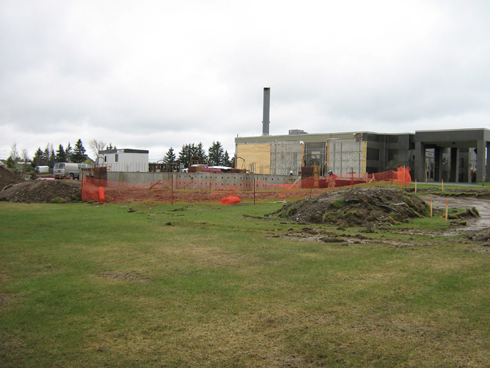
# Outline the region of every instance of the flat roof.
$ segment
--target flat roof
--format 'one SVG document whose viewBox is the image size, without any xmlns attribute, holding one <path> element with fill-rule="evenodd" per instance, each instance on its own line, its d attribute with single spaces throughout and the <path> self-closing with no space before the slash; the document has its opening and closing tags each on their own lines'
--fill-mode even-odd
<svg viewBox="0 0 490 368">
<path fill-rule="evenodd" d="M 103 150 L 99 151 L 99 154 L 104 153 L 104 154 L 111 153 L 135 153 L 148 154 L 149 152 L 149 150 L 131 149 L 125 148 L 123 149 L 117 149 Z"/>
</svg>

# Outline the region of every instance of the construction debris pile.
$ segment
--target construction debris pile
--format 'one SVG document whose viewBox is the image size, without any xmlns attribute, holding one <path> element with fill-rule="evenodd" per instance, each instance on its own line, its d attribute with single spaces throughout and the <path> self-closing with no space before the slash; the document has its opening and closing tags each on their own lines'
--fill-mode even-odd
<svg viewBox="0 0 490 368">
<path fill-rule="evenodd" d="M 377 227 L 406 222 L 410 222 L 413 218 L 422 217 L 428 214 L 429 208 L 425 201 L 396 187 L 375 187 L 361 188 L 357 187 L 346 190 L 327 192 L 316 197 L 303 199 L 286 205 L 274 213 L 281 217 L 304 223 L 322 223 L 336 225 L 343 227 L 361 226 L 366 227 Z"/>
<path fill-rule="evenodd" d="M 11 171 L 2 167 L 0 167 L 0 191 L 1 191 L 8 185 L 19 183 L 23 181 L 18 175 Z"/>
<path fill-rule="evenodd" d="M 0 201 L 18 202 L 25 203 L 46 203 L 51 202 L 55 203 L 76 202 L 81 201 L 81 189 L 79 181 L 65 180 L 60 181 L 48 180 L 27 180 L 16 184 L 6 186 L 0 193 Z"/>
</svg>

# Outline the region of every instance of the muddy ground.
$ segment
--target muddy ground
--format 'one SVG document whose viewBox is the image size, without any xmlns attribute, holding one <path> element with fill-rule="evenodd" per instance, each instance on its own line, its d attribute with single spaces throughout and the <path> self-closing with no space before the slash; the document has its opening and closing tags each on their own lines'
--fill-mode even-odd
<svg viewBox="0 0 490 368">
<path fill-rule="evenodd" d="M 333 192 L 327 192 L 316 197 L 303 199 L 286 205 L 274 214 L 297 222 L 312 223 L 321 223 L 346 227 L 377 227 L 409 222 L 414 218 L 419 218 L 428 214 L 429 208 L 424 200 L 413 194 L 408 193 L 396 187 L 370 187 L 366 188 L 357 187 Z"/>
<path fill-rule="evenodd" d="M 490 198 L 489 193 L 478 191 L 476 198 L 468 195 L 466 190 L 463 196 L 453 190 L 450 195 L 438 195 L 426 194 L 418 197 L 397 188 L 355 188 L 335 193 L 326 193 L 318 197 L 303 200 L 285 205 L 274 214 L 305 226 L 292 228 L 270 236 L 292 239 L 299 241 L 315 241 L 343 245 L 371 243 L 375 233 L 376 242 L 395 247 L 429 246 L 433 244 L 432 236 L 437 235 L 450 237 L 463 234 L 466 239 L 462 242 L 469 244 L 469 250 L 486 253 L 490 253 Z M 421 232 L 408 229 L 398 229 L 390 226 L 398 222 L 409 222 L 416 217 L 430 215 L 430 198 L 432 198 L 433 216 L 445 216 L 446 201 L 448 200 L 450 229 Z M 386 231 L 410 236 L 408 241 L 396 241 L 383 236 Z M 324 223 L 337 225 L 335 231 L 322 227 Z M 357 233 L 345 231 L 349 227 L 362 227 Z M 423 235 L 422 239 L 414 240 L 413 235 Z M 452 209 L 458 209 L 457 216 Z"/>
<path fill-rule="evenodd" d="M 19 183 L 23 181 L 18 175 L 11 171 L 2 167 L 0 167 L 0 190 L 1 192 L 3 188 L 8 185 Z"/>
<path fill-rule="evenodd" d="M 468 196 L 466 191 L 465 195 L 456 196 L 452 195 L 451 196 L 439 195 L 425 195 L 419 196 L 429 204 L 432 197 L 433 207 L 440 210 L 440 211 L 445 210 L 446 205 L 446 201 L 448 201 L 448 208 L 452 208 L 469 209 L 476 208 L 480 216 L 475 218 L 467 218 L 466 226 L 462 226 L 460 230 L 480 230 L 490 228 L 490 201 L 489 192 L 485 195 L 481 195 L 477 197 Z"/>
</svg>

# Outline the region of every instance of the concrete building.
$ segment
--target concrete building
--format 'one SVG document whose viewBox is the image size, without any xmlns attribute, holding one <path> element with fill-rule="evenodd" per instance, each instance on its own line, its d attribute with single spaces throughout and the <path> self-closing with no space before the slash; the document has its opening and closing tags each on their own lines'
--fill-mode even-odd
<svg viewBox="0 0 490 368">
<path fill-rule="evenodd" d="M 489 176 L 488 156 L 489 152 L 488 147 L 490 140 L 490 131 L 482 128 L 480 129 L 461 129 L 441 131 L 417 131 L 415 134 L 415 163 L 413 168 L 416 180 L 425 180 L 426 172 L 430 173 L 428 169 L 430 166 L 434 181 L 465 182 L 478 181 L 476 182 L 488 181 Z"/>
<path fill-rule="evenodd" d="M 339 175 L 348 173 L 369 174 L 395 169 L 400 166 L 411 167 L 412 178 L 419 181 L 472 182 L 490 181 L 490 171 L 487 165 L 489 152 L 490 131 L 486 129 L 465 129 L 467 130 L 420 131 L 399 134 L 391 133 L 359 132 L 312 134 L 299 130 L 291 130 L 288 135 L 267 135 L 235 138 L 236 154 L 243 159 L 247 170 L 261 174 L 286 175 L 291 172 L 297 174 L 304 160 L 307 167 L 312 165 L 311 160 L 318 160 L 320 175 L 325 175 L 330 170 Z"/>
<path fill-rule="evenodd" d="M 262 174 L 285 175 L 292 172 L 296 174 L 300 171 L 304 156 L 306 166 L 311 166 L 316 159 L 319 167 L 320 175 L 324 175 L 330 170 L 337 174 L 355 173 L 360 174 L 379 172 L 403 166 L 413 167 L 414 134 L 382 134 L 370 132 L 358 132 L 311 134 L 298 130 L 290 130 L 288 135 L 279 135 L 275 136 L 265 135 L 254 137 L 235 137 L 236 155 L 244 159 L 247 170 Z"/>
<path fill-rule="evenodd" d="M 270 87 L 264 87 L 264 106 L 261 136 L 235 138 L 236 156 L 242 159 L 242 164 L 248 171 L 260 174 L 279 175 L 297 174 L 301 170 L 301 166 L 312 166 L 314 161 L 318 163 L 320 175 L 325 175 L 330 169 L 337 175 L 350 173 L 369 174 L 395 169 L 400 166 L 411 167 L 413 180 L 421 181 L 472 182 L 490 181 L 490 169 L 487 165 L 489 151 L 490 131 L 486 129 L 465 129 L 430 131 L 417 131 L 413 133 L 394 133 L 356 132 L 310 134 L 299 129 L 290 130 L 288 135 L 269 135 L 270 115 Z"/>
<path fill-rule="evenodd" d="M 126 172 L 148 172 L 149 154 L 149 150 L 127 149 L 113 149 L 109 150 L 105 150 L 99 151 L 99 160 L 98 165 L 107 167 L 109 171 Z"/>
</svg>

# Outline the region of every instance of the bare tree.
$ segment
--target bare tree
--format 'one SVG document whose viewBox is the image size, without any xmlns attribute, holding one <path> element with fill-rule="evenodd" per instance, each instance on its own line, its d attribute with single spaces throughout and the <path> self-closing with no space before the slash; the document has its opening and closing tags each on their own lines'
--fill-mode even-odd
<svg viewBox="0 0 490 368">
<path fill-rule="evenodd" d="M 99 160 L 101 157 L 99 156 L 99 152 L 104 149 L 104 148 L 106 145 L 106 143 L 100 140 L 99 140 L 94 139 L 89 142 L 89 146 L 94 155 L 95 159 L 95 166 L 99 166 Z"/>
<path fill-rule="evenodd" d="M 18 152 L 16 143 L 14 142 L 12 146 L 11 147 L 11 151 L 10 155 L 7 160 L 7 166 L 10 168 L 15 170 L 16 168 L 16 161 L 17 163 L 20 159 L 19 153 Z"/>
<path fill-rule="evenodd" d="M 30 160 L 29 155 L 27 149 L 22 149 L 21 154 L 21 158 L 24 163 L 23 171 L 27 171 L 28 168 L 27 163 Z"/>
<path fill-rule="evenodd" d="M 14 162 L 18 161 L 20 158 L 20 156 L 18 152 L 16 143 L 14 142 L 12 146 L 11 147 L 11 151 L 10 156 Z"/>
</svg>

